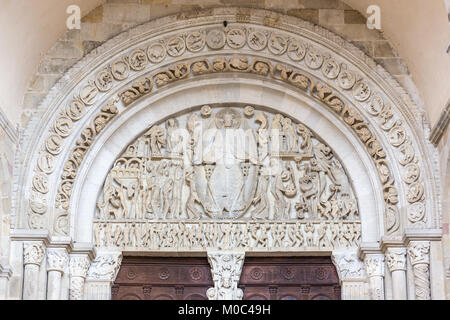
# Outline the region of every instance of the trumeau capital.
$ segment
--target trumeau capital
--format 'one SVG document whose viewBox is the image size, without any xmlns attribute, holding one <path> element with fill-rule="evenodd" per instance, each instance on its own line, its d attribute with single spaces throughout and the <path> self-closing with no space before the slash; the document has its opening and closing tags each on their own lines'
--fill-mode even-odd
<svg viewBox="0 0 450 320">
<path fill-rule="evenodd" d="M 90 265 L 90 261 L 88 257 L 86 256 L 76 255 L 78 256 L 71 256 L 70 259 L 70 273 L 72 277 L 79 277 L 86 278 L 88 270 Z"/>
<path fill-rule="evenodd" d="M 47 256 L 47 271 L 57 271 L 64 272 L 66 269 L 68 261 L 68 254 L 66 250 L 67 249 L 48 249 Z"/>
<path fill-rule="evenodd" d="M 34 264 L 40 266 L 44 257 L 45 253 L 45 248 L 42 242 L 25 242 L 24 245 L 24 265 L 30 264 Z"/>
<path fill-rule="evenodd" d="M 243 296 L 243 291 L 237 287 L 241 274 L 245 256 L 245 253 L 241 251 L 210 251 L 208 254 L 208 260 L 210 264 L 214 283 L 214 288 L 207 289 L 207 295 L 209 300 L 242 300 Z"/>
<path fill-rule="evenodd" d="M 332 256 L 332 260 L 335 265 L 341 281 L 357 279 L 362 279 L 366 276 L 363 263 L 358 257 L 356 252 L 350 251 L 336 251 L 338 252 L 333 252 Z"/>
<path fill-rule="evenodd" d="M 429 252 L 430 250 L 430 242 L 428 241 L 423 241 L 415 242 L 417 241 L 413 242 L 410 242 L 410 243 L 408 247 L 408 255 L 413 266 L 417 264 L 429 264 L 430 262 Z"/>
<path fill-rule="evenodd" d="M 386 254 L 386 259 L 389 269 L 391 272 L 401 270 L 406 270 L 406 248 L 388 248 Z"/>
<path fill-rule="evenodd" d="M 89 279 L 94 280 L 114 281 L 116 277 L 120 267 L 122 260 L 122 254 L 119 252 L 113 253 L 104 254 L 97 256 L 91 265 L 89 269 L 88 274 Z"/>
<path fill-rule="evenodd" d="M 369 254 L 367 255 L 366 255 L 364 260 L 364 264 L 366 268 L 367 275 L 370 277 L 377 276 L 384 276 L 385 271 L 384 268 L 385 264 L 384 263 L 384 255 L 382 254 Z"/>
</svg>

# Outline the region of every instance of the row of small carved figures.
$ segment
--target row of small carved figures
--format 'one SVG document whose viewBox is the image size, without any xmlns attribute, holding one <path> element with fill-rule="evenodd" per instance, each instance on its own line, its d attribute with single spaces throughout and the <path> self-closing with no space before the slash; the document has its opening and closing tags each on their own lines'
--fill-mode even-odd
<svg viewBox="0 0 450 320">
<path fill-rule="evenodd" d="M 345 223 L 341 222 L 301 223 L 203 223 L 194 224 L 174 223 L 118 223 L 94 222 L 94 240 L 97 247 L 128 247 L 151 248 L 249 248 L 279 248 L 302 247 L 337 248 L 358 246 L 361 238 L 361 222 Z"/>
</svg>

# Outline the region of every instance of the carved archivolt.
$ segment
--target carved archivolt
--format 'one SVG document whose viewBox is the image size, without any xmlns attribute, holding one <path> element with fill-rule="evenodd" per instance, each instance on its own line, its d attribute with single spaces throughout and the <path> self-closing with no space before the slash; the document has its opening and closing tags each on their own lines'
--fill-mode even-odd
<svg viewBox="0 0 450 320">
<path fill-rule="evenodd" d="M 45 216 L 48 207 L 49 177 L 55 170 L 54 165 L 64 146 L 64 142 L 70 135 L 79 120 L 85 116 L 87 109 L 93 106 L 121 82 L 139 72 L 144 75 L 133 81 L 129 88 L 121 91 L 119 95 L 124 107 L 141 97 L 177 80 L 210 73 L 225 72 L 246 72 L 283 81 L 318 99 L 330 108 L 349 126 L 353 129 L 367 148 L 379 172 L 385 198 L 386 232 L 393 233 L 399 230 L 400 222 L 397 205 L 398 195 L 393 175 L 393 169 L 388 163 L 387 156 L 373 129 L 358 110 L 350 105 L 348 101 L 376 121 L 395 151 L 403 172 L 402 178 L 407 191 L 406 200 L 409 204 L 407 208 L 408 221 L 414 226 L 427 223 L 424 202 L 426 193 L 413 139 L 408 133 L 403 118 L 395 111 L 387 100 L 360 72 L 354 70 L 339 58 L 332 55 L 321 48 L 292 33 L 283 32 L 264 27 L 249 27 L 237 23 L 227 28 L 204 27 L 166 38 L 152 39 L 146 45 L 136 49 L 111 63 L 91 79 L 79 86 L 79 90 L 55 118 L 38 158 L 32 183 L 29 204 L 29 227 L 34 228 L 45 228 Z M 214 58 L 183 61 L 145 75 L 145 68 L 154 69 L 166 59 L 179 58 L 187 53 L 194 55 L 209 50 L 241 49 L 242 48 L 276 58 L 283 57 L 289 60 L 294 67 L 262 59 L 243 56 L 219 56 Z M 75 172 L 82 157 L 78 153 L 84 154 L 88 145 L 77 143 L 71 154 L 72 159 L 66 162 L 56 201 L 60 208 L 67 210 Z M 342 95 L 337 93 L 333 87 L 339 88 Z M 308 74 L 299 70 L 308 70 Z"/>
<path fill-rule="evenodd" d="M 347 175 L 329 147 L 322 142 L 303 124 L 294 122 L 291 118 L 258 110 L 252 106 L 240 107 L 203 106 L 201 110 L 173 118 L 153 126 L 132 144 L 128 146 L 108 174 L 98 205 L 94 228 L 95 242 L 98 247 L 127 247 L 155 249 L 166 248 L 283 248 L 298 247 L 323 248 L 356 247 L 360 242 L 361 230 L 357 203 Z"/>
<path fill-rule="evenodd" d="M 64 169 L 58 189 L 58 193 L 56 197 L 56 208 L 61 210 L 55 220 L 55 233 L 68 235 L 68 228 L 69 226 L 67 209 L 69 209 L 69 202 L 72 190 L 72 187 L 77 174 L 78 169 L 88 149 L 97 135 L 118 112 L 118 110 L 114 105 L 115 101 L 111 101 L 101 109 L 101 112 L 97 114 L 91 122 L 91 124 L 82 131 L 81 139 L 77 140 L 76 145 L 72 150 L 69 158 L 64 165 Z"/>
</svg>

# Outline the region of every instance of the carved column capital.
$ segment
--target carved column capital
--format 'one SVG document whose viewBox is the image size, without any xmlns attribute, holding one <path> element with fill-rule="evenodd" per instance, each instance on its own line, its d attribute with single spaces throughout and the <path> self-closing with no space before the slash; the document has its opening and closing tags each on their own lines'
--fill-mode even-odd
<svg viewBox="0 0 450 320">
<path fill-rule="evenodd" d="M 243 291 L 237 287 L 241 274 L 245 256 L 245 253 L 241 251 L 210 251 L 208 254 L 208 260 L 210 264 L 214 283 L 214 288 L 208 289 L 207 294 L 209 300 L 241 300 L 243 297 Z"/>
<path fill-rule="evenodd" d="M 350 251 L 334 251 L 332 255 L 332 260 L 336 268 L 339 275 L 340 280 L 343 281 L 351 279 L 362 279 L 366 277 L 364 266 L 363 262 L 357 256 L 356 252 Z"/>
<path fill-rule="evenodd" d="M 400 270 L 405 271 L 406 269 L 406 248 L 388 248 L 386 254 L 386 259 L 388 266 L 389 270 L 392 272 Z"/>
<path fill-rule="evenodd" d="M 430 242 L 428 241 L 414 241 L 409 244 L 408 249 L 408 255 L 413 266 L 417 264 L 429 264 L 430 262 L 430 258 L 429 254 L 430 248 Z"/>
<path fill-rule="evenodd" d="M 90 265 L 90 261 L 88 257 L 84 255 L 76 255 L 70 257 L 70 275 L 73 277 L 77 277 L 86 278 L 88 270 Z"/>
<path fill-rule="evenodd" d="M 24 245 L 24 265 L 32 264 L 40 266 L 43 260 L 45 253 L 45 248 L 42 242 L 25 242 Z"/>
<path fill-rule="evenodd" d="M 88 278 L 92 280 L 100 280 L 113 282 L 116 277 L 122 262 L 122 254 L 119 252 L 113 253 L 104 254 L 97 256 L 90 266 L 88 273 Z"/>
<path fill-rule="evenodd" d="M 58 271 L 62 273 L 66 270 L 67 264 L 69 259 L 68 254 L 66 249 L 56 249 L 52 248 L 47 250 L 47 271 Z"/>
<path fill-rule="evenodd" d="M 367 275 L 370 277 L 377 276 L 381 276 L 383 277 L 385 272 L 384 255 L 382 254 L 367 254 L 364 260 L 364 264 L 366 268 Z"/>
</svg>

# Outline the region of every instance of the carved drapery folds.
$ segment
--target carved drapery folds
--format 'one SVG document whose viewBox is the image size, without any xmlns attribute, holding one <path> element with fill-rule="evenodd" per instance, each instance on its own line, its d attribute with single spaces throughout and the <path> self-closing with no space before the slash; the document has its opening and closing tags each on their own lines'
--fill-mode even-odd
<svg viewBox="0 0 450 320">
<path fill-rule="evenodd" d="M 283 81 L 315 97 L 337 113 L 342 120 L 355 131 L 366 146 L 379 172 L 385 198 L 386 231 L 391 234 L 399 230 L 400 224 L 396 205 L 398 194 L 395 184 L 403 182 L 407 191 L 407 221 L 414 227 L 426 223 L 424 178 L 414 142 L 407 131 L 404 119 L 396 111 L 384 94 L 374 87 L 361 71 L 355 70 L 340 57 L 333 55 L 300 36 L 279 30 L 270 30 L 258 25 L 250 27 L 236 23 L 232 29 L 217 29 L 209 27 L 192 27 L 184 37 L 163 35 L 158 39 L 151 39 L 140 48 L 135 48 L 112 62 L 108 61 L 108 66 L 80 85 L 63 110 L 55 115 L 45 142 L 41 147 L 31 185 L 28 223 L 31 228 L 43 228 L 48 207 L 49 177 L 55 170 L 54 165 L 64 146 L 64 142 L 87 112 L 88 108 L 95 106 L 102 96 L 110 92 L 125 79 L 133 77 L 138 72 L 143 76 L 133 80 L 130 88 L 121 91 L 118 95 L 125 107 L 147 94 L 153 93 L 171 82 L 209 73 L 226 72 L 246 72 Z M 195 54 L 208 50 L 215 50 L 219 55 L 221 49 L 235 49 L 242 48 L 289 60 L 298 67 L 309 71 L 305 72 L 289 66 L 260 59 L 252 59 L 245 56 L 224 57 L 217 56 L 210 59 L 195 59 L 191 61 L 182 61 L 155 71 L 151 71 L 165 59 L 180 58 L 186 53 Z M 68 234 L 67 207 L 69 202 L 71 188 L 81 157 L 74 157 L 75 162 L 68 163 L 59 188 L 56 201 L 61 210 L 55 223 L 55 231 L 61 234 Z M 392 168 L 373 129 L 359 111 L 350 106 L 355 105 L 376 122 L 395 152 L 402 170 L 401 179 L 394 180 Z M 75 151 L 84 154 L 85 149 L 80 148 Z M 332 88 L 339 88 L 339 94 Z M 148 67 L 148 75 L 143 72 Z"/>
<path fill-rule="evenodd" d="M 244 262 L 245 254 L 244 252 L 236 251 L 210 251 L 208 254 L 208 260 L 211 266 L 211 270 L 214 284 L 214 287 L 207 290 L 207 296 L 209 300 L 242 300 L 243 296 L 243 290 L 237 287 L 239 282 Z"/>
<path fill-rule="evenodd" d="M 408 255 L 410 259 L 413 268 L 414 278 L 415 296 L 417 300 L 431 300 L 430 287 L 430 241 L 414 241 L 409 244 L 408 249 Z"/>
<path fill-rule="evenodd" d="M 329 147 L 321 141 L 304 125 L 282 115 L 259 111 L 253 106 L 240 107 L 203 106 L 201 110 L 189 113 L 153 126 L 142 136 L 129 146 L 116 162 L 107 177 L 102 194 L 99 198 L 94 226 L 94 241 L 97 247 L 109 247 L 150 249 L 255 248 L 266 250 L 272 248 L 305 248 L 326 249 L 357 247 L 361 237 L 361 226 L 356 198 L 344 169 Z"/>
</svg>

